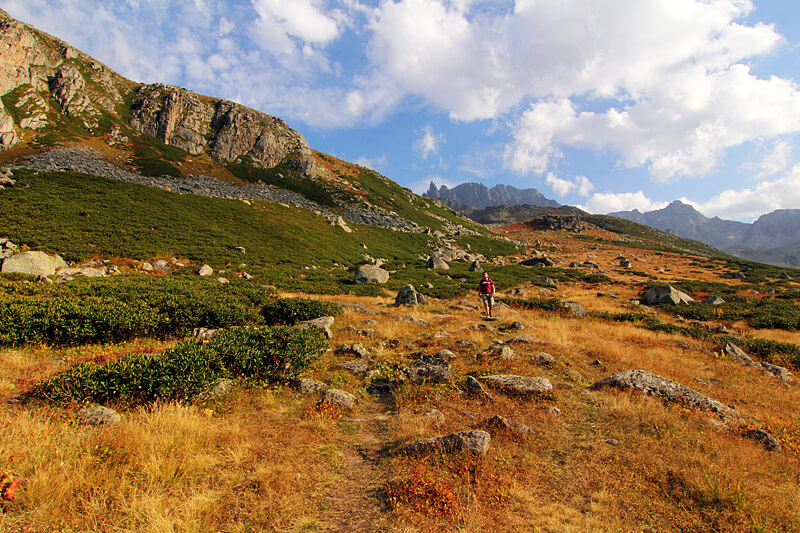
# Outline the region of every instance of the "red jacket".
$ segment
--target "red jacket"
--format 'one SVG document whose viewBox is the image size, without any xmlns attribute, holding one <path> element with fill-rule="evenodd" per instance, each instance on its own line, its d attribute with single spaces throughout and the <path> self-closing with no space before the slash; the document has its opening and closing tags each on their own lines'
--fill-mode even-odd
<svg viewBox="0 0 800 533">
<path fill-rule="evenodd" d="M 492 280 L 488 279 L 482 279 L 479 284 L 479 290 L 480 294 L 494 294 L 495 288 Z"/>
</svg>

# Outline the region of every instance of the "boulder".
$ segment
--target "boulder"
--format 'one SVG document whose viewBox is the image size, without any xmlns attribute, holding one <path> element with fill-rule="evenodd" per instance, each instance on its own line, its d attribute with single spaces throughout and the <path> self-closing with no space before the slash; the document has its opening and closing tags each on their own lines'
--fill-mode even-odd
<svg viewBox="0 0 800 533">
<path fill-rule="evenodd" d="M 484 421 L 479 426 L 487 430 L 492 434 L 496 436 L 498 433 L 515 434 L 519 436 L 525 436 L 531 434 L 531 429 L 527 426 L 523 424 L 515 422 L 509 419 L 499 415 L 494 415 L 494 416 Z"/>
<path fill-rule="evenodd" d="M 531 280 L 530 284 L 548 287 L 557 288 L 557 283 L 552 278 L 546 277 L 539 277 Z"/>
<path fill-rule="evenodd" d="M 216 400 L 224 398 L 230 394 L 233 390 L 235 388 L 236 382 L 233 380 L 225 378 L 218 378 L 204 391 L 199 395 L 201 399 L 208 400 Z"/>
<path fill-rule="evenodd" d="M 323 330 L 329 339 L 333 337 L 332 328 L 335 321 L 334 317 L 330 316 L 326 316 L 300 322 L 296 327 L 300 329 L 307 329 L 311 327 L 316 327 Z"/>
<path fill-rule="evenodd" d="M 447 435 L 410 443 L 399 447 L 398 451 L 402 453 L 421 453 L 437 451 L 448 454 L 453 454 L 464 453 L 481 456 L 485 455 L 489 448 L 491 438 L 490 434 L 485 431 L 479 430 L 472 430 L 453 433 Z"/>
<path fill-rule="evenodd" d="M 536 377 L 536 378 L 514 375 L 493 375 L 480 378 L 484 384 L 502 391 L 508 394 L 528 397 L 541 396 L 551 392 L 553 388 L 549 380 L 543 377 Z"/>
<path fill-rule="evenodd" d="M 355 271 L 353 281 L 358 284 L 371 283 L 385 283 L 389 280 L 390 274 L 378 266 L 372 265 L 361 265 Z"/>
<path fill-rule="evenodd" d="M 702 300 L 703 305 L 704 304 L 717 306 L 726 303 L 725 300 L 718 296 L 708 296 Z"/>
<path fill-rule="evenodd" d="M 434 255 L 430 257 L 427 261 L 426 265 L 428 269 L 447 270 L 450 268 L 447 262 L 438 254 L 434 254 Z"/>
<path fill-rule="evenodd" d="M 572 317 L 584 317 L 588 316 L 588 314 L 579 302 L 563 300 L 559 302 L 561 306 L 569 311 L 569 315 Z"/>
<path fill-rule="evenodd" d="M 212 268 L 209 265 L 205 264 L 198 270 L 198 275 L 203 276 L 209 276 L 213 274 L 214 272 Z"/>
<path fill-rule="evenodd" d="M 405 369 L 405 373 L 408 380 L 414 384 L 433 383 L 444 383 L 451 380 L 453 371 L 449 362 L 443 358 L 434 355 L 432 356 L 424 356 Z"/>
<path fill-rule="evenodd" d="M 520 334 L 507 341 L 507 344 L 519 343 L 520 344 L 531 344 L 537 342 L 532 336 L 525 334 Z"/>
<path fill-rule="evenodd" d="M 768 451 L 775 452 L 782 452 L 782 445 L 774 436 L 762 429 L 749 429 L 742 432 L 743 436 L 763 445 Z"/>
<path fill-rule="evenodd" d="M 301 379 L 297 385 L 298 391 L 302 394 L 306 395 L 324 391 L 330 388 L 325 383 L 309 378 Z"/>
<path fill-rule="evenodd" d="M 117 424 L 120 420 L 120 415 L 115 411 L 109 408 L 102 406 L 95 406 L 83 409 L 77 412 L 76 416 L 81 424 L 90 425 L 96 425 Z"/>
<path fill-rule="evenodd" d="M 400 289 L 396 297 L 395 304 L 396 307 L 402 306 L 408 306 L 427 305 L 428 302 L 424 295 L 423 295 L 416 290 L 413 285 L 407 284 Z"/>
<path fill-rule="evenodd" d="M 535 363 L 539 365 L 547 366 L 551 365 L 555 363 L 555 358 L 550 354 L 543 352 L 538 353 L 531 356 L 531 360 Z"/>
<path fill-rule="evenodd" d="M 553 261 L 546 257 L 533 257 L 519 262 L 519 264 L 524 266 L 545 267 L 550 267 L 554 265 Z"/>
<path fill-rule="evenodd" d="M 484 271 L 482 267 L 479 262 L 478 260 L 472 262 L 468 269 L 469 272 L 476 272 L 481 273 Z"/>
<path fill-rule="evenodd" d="M 654 396 L 659 398 L 667 404 L 679 404 L 709 412 L 714 413 L 723 418 L 734 414 L 731 408 L 686 386 L 671 380 L 644 370 L 629 370 L 612 375 L 601 380 L 592 385 L 592 390 L 606 387 L 629 391 L 635 391 Z"/>
<path fill-rule="evenodd" d="M 663 285 L 654 287 L 647 291 L 642 301 L 647 305 L 670 304 L 678 305 L 679 304 L 687 304 L 695 301 L 691 297 L 669 285 Z"/>
<path fill-rule="evenodd" d="M 18 273 L 27 274 L 35 276 L 41 275 L 48 276 L 55 274 L 56 270 L 67 267 L 67 263 L 58 255 L 51 255 L 41 251 L 29 251 L 19 253 L 6 258 L 3 262 L 1 272 L 6 273 Z"/>
<path fill-rule="evenodd" d="M 481 399 L 489 401 L 493 401 L 491 395 L 487 392 L 483 386 L 477 379 L 472 376 L 467 376 L 464 386 L 467 395 L 480 398 Z"/>
<path fill-rule="evenodd" d="M 353 395 L 339 389 L 326 389 L 323 393 L 321 398 L 317 404 L 318 406 L 323 407 L 348 410 L 352 410 L 358 402 L 357 398 Z"/>
</svg>

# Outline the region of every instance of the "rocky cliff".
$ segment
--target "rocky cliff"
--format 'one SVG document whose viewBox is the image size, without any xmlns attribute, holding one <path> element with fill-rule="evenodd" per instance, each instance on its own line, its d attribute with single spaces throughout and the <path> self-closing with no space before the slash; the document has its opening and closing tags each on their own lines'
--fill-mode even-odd
<svg viewBox="0 0 800 533">
<path fill-rule="evenodd" d="M 306 176 L 314 175 L 314 157 L 304 137 L 279 119 L 230 101 L 202 96 L 181 88 L 158 84 L 142 85 L 126 79 L 101 63 L 64 42 L 17 20 L 0 9 L 0 149 L 6 149 L 48 130 L 60 121 L 67 120 L 83 129 L 82 134 L 95 137 L 108 133 L 109 124 L 145 134 L 195 155 L 206 153 L 221 163 L 244 161 L 259 167 L 272 167 L 283 162 Z"/>
</svg>

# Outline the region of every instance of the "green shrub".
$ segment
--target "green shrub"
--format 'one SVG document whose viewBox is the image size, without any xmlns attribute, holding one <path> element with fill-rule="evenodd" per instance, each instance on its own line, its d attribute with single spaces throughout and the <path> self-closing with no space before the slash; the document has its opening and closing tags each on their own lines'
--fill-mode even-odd
<svg viewBox="0 0 800 533">
<path fill-rule="evenodd" d="M 278 324 L 295 324 L 302 321 L 309 320 L 325 316 L 336 316 L 342 313 L 342 308 L 338 304 L 316 300 L 299 298 L 287 298 L 281 299 L 277 298 L 266 302 L 262 308 L 261 313 L 266 322 L 273 325 Z"/>
<path fill-rule="evenodd" d="M 732 341 L 746 351 L 751 355 L 768 362 L 790 367 L 796 370 L 800 369 L 800 346 L 795 344 L 765 339 L 732 337 L 722 337 L 723 342 L 718 343 L 718 349 L 722 349 L 725 342 Z"/>
<path fill-rule="evenodd" d="M 119 401 L 131 405 L 142 404 L 160 400 L 188 399 L 198 394 L 217 378 L 243 379 L 252 383 L 271 382 L 294 379 L 312 363 L 326 346 L 327 339 L 323 333 L 315 328 L 305 330 L 283 327 L 268 327 L 260 329 L 242 328 L 220 332 L 205 346 L 193 340 L 186 341 L 160 354 L 130 354 L 104 365 L 92 362 L 80 363 L 35 386 L 29 396 L 56 402 L 87 402 L 106 403 Z"/>
<path fill-rule="evenodd" d="M 561 304 L 558 299 L 549 298 L 545 299 L 535 298 L 527 299 L 505 298 L 498 298 L 498 301 L 513 307 L 524 309 L 538 309 L 547 311 L 567 313 L 567 311 Z"/>
<path fill-rule="evenodd" d="M 55 344 L 77 344 L 127 340 L 139 336 L 164 336 L 187 332 L 196 327 L 212 328 L 261 323 L 257 310 L 272 294 L 257 285 L 237 281 L 225 286 L 208 279 L 160 276 L 132 276 L 94 280 L 77 280 L 69 284 L 50 286 L 35 283 L 0 281 L 0 344 L 13 345 L 36 342 L 45 342 Z"/>
</svg>

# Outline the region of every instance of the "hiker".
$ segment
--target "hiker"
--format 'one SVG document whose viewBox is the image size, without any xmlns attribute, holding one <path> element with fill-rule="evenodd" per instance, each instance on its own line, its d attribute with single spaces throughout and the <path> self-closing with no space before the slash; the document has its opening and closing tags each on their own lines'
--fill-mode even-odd
<svg viewBox="0 0 800 533">
<path fill-rule="evenodd" d="M 493 281 L 489 277 L 489 273 L 485 272 L 483 274 L 483 278 L 479 283 L 478 290 L 485 309 L 485 312 L 488 317 L 492 317 L 494 302 L 495 287 Z"/>
</svg>

